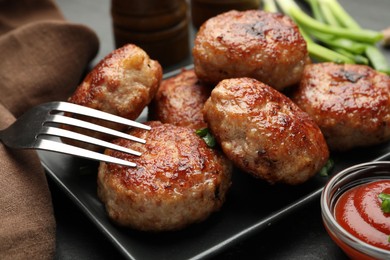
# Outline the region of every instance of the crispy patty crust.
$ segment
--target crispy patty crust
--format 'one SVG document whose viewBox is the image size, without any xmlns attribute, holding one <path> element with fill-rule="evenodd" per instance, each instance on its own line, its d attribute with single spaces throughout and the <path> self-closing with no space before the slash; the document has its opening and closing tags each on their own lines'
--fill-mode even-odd
<svg viewBox="0 0 390 260">
<path fill-rule="evenodd" d="M 215 84 L 224 79 L 239 77 L 251 77 L 263 82 L 276 89 L 281 90 L 299 82 L 305 65 L 310 62 L 306 44 L 295 23 L 288 17 L 281 14 L 265 12 L 261 10 L 235 11 L 233 10 L 211 18 L 202 25 L 196 36 L 193 51 L 194 64 L 196 74 L 202 81 Z"/>
<path fill-rule="evenodd" d="M 322 168 L 327 161 L 329 154 L 327 146 L 321 131 L 312 119 L 288 98 L 274 89 L 254 79 L 248 78 L 225 79 L 215 87 L 205 105 L 204 110 L 205 118 L 211 130 L 226 156 L 239 168 L 271 183 L 280 182 L 290 184 L 299 184 L 306 181 Z"/>
<path fill-rule="evenodd" d="M 306 67 L 299 88 L 293 93 L 292 98 L 294 102 L 311 116 L 320 127 L 324 135 L 331 150 L 343 151 L 360 146 L 366 146 L 381 143 L 390 140 L 390 77 L 364 65 L 324 63 L 310 65 Z"/>
<path fill-rule="evenodd" d="M 148 54 L 136 45 L 129 44 L 115 50 L 104 58 L 85 78 L 69 99 L 69 102 L 89 107 L 133 120 L 137 118 L 143 110 L 150 102 L 156 93 L 162 79 L 162 68 L 158 62 L 149 58 Z M 67 126 L 63 127 L 108 141 L 111 137 L 104 134 Z M 123 125 L 113 124 L 97 119 L 83 118 L 85 120 L 122 131 L 126 130 Z M 92 145 L 81 144 L 90 150 L 98 150 L 99 148 Z"/>
<path fill-rule="evenodd" d="M 202 112 L 204 104 L 211 93 L 212 87 L 200 82 L 193 69 L 189 70 L 183 70 L 178 74 L 170 78 L 163 80 L 154 98 L 149 106 L 148 116 L 149 120 L 157 120 L 166 123 L 170 123 L 175 125 L 189 127 L 195 129 L 200 129 L 208 126 L 204 121 Z"/>
<path fill-rule="evenodd" d="M 109 216 L 116 224 L 146 231 L 163 231 L 180 229 L 194 223 L 206 219 L 211 213 L 220 209 L 225 200 L 227 192 L 231 184 L 231 177 L 232 165 L 223 155 L 216 150 L 208 147 L 203 140 L 196 135 L 192 129 L 154 121 L 146 123 L 153 128 L 149 131 L 137 129 L 131 129 L 130 134 L 147 140 L 147 144 L 141 144 L 119 138 L 115 143 L 142 152 L 142 156 L 138 157 L 109 150 L 105 153 L 137 163 L 136 169 L 113 164 L 101 163 L 98 172 L 98 196 L 104 203 Z"/>
</svg>

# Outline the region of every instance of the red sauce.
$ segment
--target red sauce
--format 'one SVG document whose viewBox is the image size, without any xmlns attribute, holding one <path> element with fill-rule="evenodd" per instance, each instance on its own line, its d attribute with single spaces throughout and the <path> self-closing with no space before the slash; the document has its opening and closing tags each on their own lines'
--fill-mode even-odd
<svg viewBox="0 0 390 260">
<path fill-rule="evenodd" d="M 388 241 L 390 234 L 390 213 L 384 213 L 381 208 L 381 200 L 377 197 L 381 192 L 390 193 L 390 180 L 382 180 L 364 184 L 351 188 L 341 195 L 335 206 L 335 217 L 337 222 L 346 230 L 361 240 L 367 243 L 382 249 L 390 250 L 390 242 Z"/>
</svg>

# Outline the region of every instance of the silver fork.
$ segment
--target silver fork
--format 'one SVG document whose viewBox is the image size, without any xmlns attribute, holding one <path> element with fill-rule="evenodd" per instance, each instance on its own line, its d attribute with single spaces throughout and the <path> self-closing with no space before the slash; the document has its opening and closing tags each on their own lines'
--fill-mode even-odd
<svg viewBox="0 0 390 260">
<path fill-rule="evenodd" d="M 67 112 L 118 123 L 126 125 L 126 126 L 150 130 L 149 126 L 130 120 L 104 112 L 83 106 L 65 102 L 50 102 L 32 108 L 15 121 L 12 125 L 7 128 L 0 131 L 0 139 L 2 143 L 11 148 L 24 149 L 36 149 L 57 152 L 95 160 L 119 164 L 132 167 L 136 167 L 135 163 L 106 155 L 75 146 L 66 144 L 49 137 L 50 136 L 64 137 L 80 141 L 139 156 L 142 153 L 92 137 L 63 129 L 59 125 L 64 124 L 96 131 L 108 134 L 116 137 L 125 138 L 136 142 L 145 143 L 145 140 L 105 127 L 63 115 L 63 112 Z"/>
</svg>

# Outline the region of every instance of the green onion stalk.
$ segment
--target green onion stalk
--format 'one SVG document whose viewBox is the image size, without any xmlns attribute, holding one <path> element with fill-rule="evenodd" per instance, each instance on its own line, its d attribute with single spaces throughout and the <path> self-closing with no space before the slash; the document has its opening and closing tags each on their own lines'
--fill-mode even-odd
<svg viewBox="0 0 390 260">
<path fill-rule="evenodd" d="M 297 3 L 293 0 L 263 0 L 264 10 L 272 12 L 277 12 L 279 7 L 283 13 L 291 17 L 299 27 L 301 32 L 307 43 L 308 49 L 310 56 L 319 61 L 328 61 L 340 63 L 361 64 L 369 65 L 378 71 L 386 73 L 390 75 L 390 68 L 385 57 L 376 45 L 384 36 L 382 32 L 364 29 L 347 13 L 337 0 L 306 0 L 312 12 L 312 16 L 303 11 Z"/>
<path fill-rule="evenodd" d="M 312 57 L 318 61 L 324 62 L 327 61 L 331 61 L 337 63 L 355 63 L 353 58 L 347 56 L 341 53 L 336 52 L 326 47 L 315 42 L 311 37 L 305 30 L 302 26 L 299 29 L 307 44 L 308 51 L 311 57 Z M 263 10 L 270 12 L 278 12 L 278 9 L 275 0 L 263 0 Z M 284 12 L 288 10 L 283 10 Z"/>
<path fill-rule="evenodd" d="M 360 26 L 345 10 L 339 3 L 337 0 L 305 0 L 308 1 L 313 1 L 318 2 L 321 9 L 328 13 L 330 18 L 327 22 L 332 25 L 346 28 L 357 31 L 362 30 Z M 370 44 L 364 44 L 364 53 L 368 60 L 370 65 L 375 69 L 390 75 L 390 67 L 388 64 L 386 59 L 379 49 L 375 44 L 376 42 Z M 383 32 L 378 32 L 381 36 L 380 40 L 384 37 Z M 331 20 L 336 22 L 334 23 L 330 22 Z"/>
</svg>

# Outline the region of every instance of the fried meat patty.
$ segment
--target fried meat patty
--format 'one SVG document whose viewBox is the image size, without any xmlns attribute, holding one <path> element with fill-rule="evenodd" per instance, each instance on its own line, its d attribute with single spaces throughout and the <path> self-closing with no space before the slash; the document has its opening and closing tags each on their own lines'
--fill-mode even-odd
<svg viewBox="0 0 390 260">
<path fill-rule="evenodd" d="M 284 95 L 269 86 L 251 78 L 235 78 L 221 81 L 213 90 L 204 107 L 204 115 L 210 129 L 226 155 L 235 165 L 243 170 L 270 183 L 276 183 L 299 184 L 304 182 L 321 169 L 328 159 L 329 153 L 325 140 L 319 128 L 311 118 Z"/>
<path fill-rule="evenodd" d="M 153 128 L 149 131 L 137 129 L 131 129 L 130 134 L 148 140 L 145 145 L 122 139 L 115 140 L 116 144 L 134 149 L 142 152 L 142 156 L 138 157 L 106 149 L 106 154 L 135 162 L 137 167 L 133 168 L 101 162 L 98 172 L 98 196 L 104 203 L 109 216 L 113 221 L 120 225 L 146 231 L 163 231 L 180 229 L 190 224 L 204 220 L 213 212 L 219 210 L 225 200 L 226 194 L 231 184 L 231 177 L 232 165 L 223 155 L 216 150 L 208 147 L 203 140 L 194 133 L 193 129 L 166 124 L 156 121 L 146 123 Z"/>
<path fill-rule="evenodd" d="M 135 45 L 129 44 L 115 50 L 98 63 L 94 69 L 88 74 L 69 99 L 70 102 L 89 107 L 133 120 L 137 118 L 152 99 L 157 91 L 162 79 L 162 68 L 158 62 L 150 59 L 147 53 Z M 109 141 L 110 137 L 104 134 L 67 126 L 63 127 L 101 139 Z M 88 121 L 122 131 L 126 130 L 123 125 L 109 123 L 98 119 L 84 118 L 84 120 Z M 93 145 L 81 144 L 77 145 L 93 150 L 99 150 L 99 148 Z M 67 143 L 74 143 L 68 140 Z M 74 114 L 73 117 L 78 117 Z"/>
<path fill-rule="evenodd" d="M 166 123 L 170 123 L 175 125 L 189 127 L 195 129 L 199 129 L 207 127 L 207 125 L 204 120 L 202 111 L 204 104 L 209 96 L 212 88 L 200 82 L 193 69 L 185 70 L 173 77 L 163 80 L 154 98 L 149 106 L 148 116 L 150 120 L 157 120 Z"/>
<path fill-rule="evenodd" d="M 306 44 L 295 23 L 288 17 L 281 14 L 265 12 L 261 10 L 235 11 L 233 10 L 211 18 L 203 24 L 196 35 L 193 52 L 195 71 L 198 77 L 205 82 L 216 84 L 223 79 L 241 77 L 251 77 L 263 82 L 276 89 L 281 90 L 299 82 L 305 65 L 310 61 Z"/>
<path fill-rule="evenodd" d="M 390 140 L 390 77 L 364 65 L 341 64 L 327 63 L 311 64 L 305 68 L 302 80 L 298 89 L 292 96 L 292 100 L 312 117 L 321 129 L 328 143 L 329 149 L 333 150 L 344 151 L 359 146 L 364 146 L 376 144 Z"/>
</svg>

